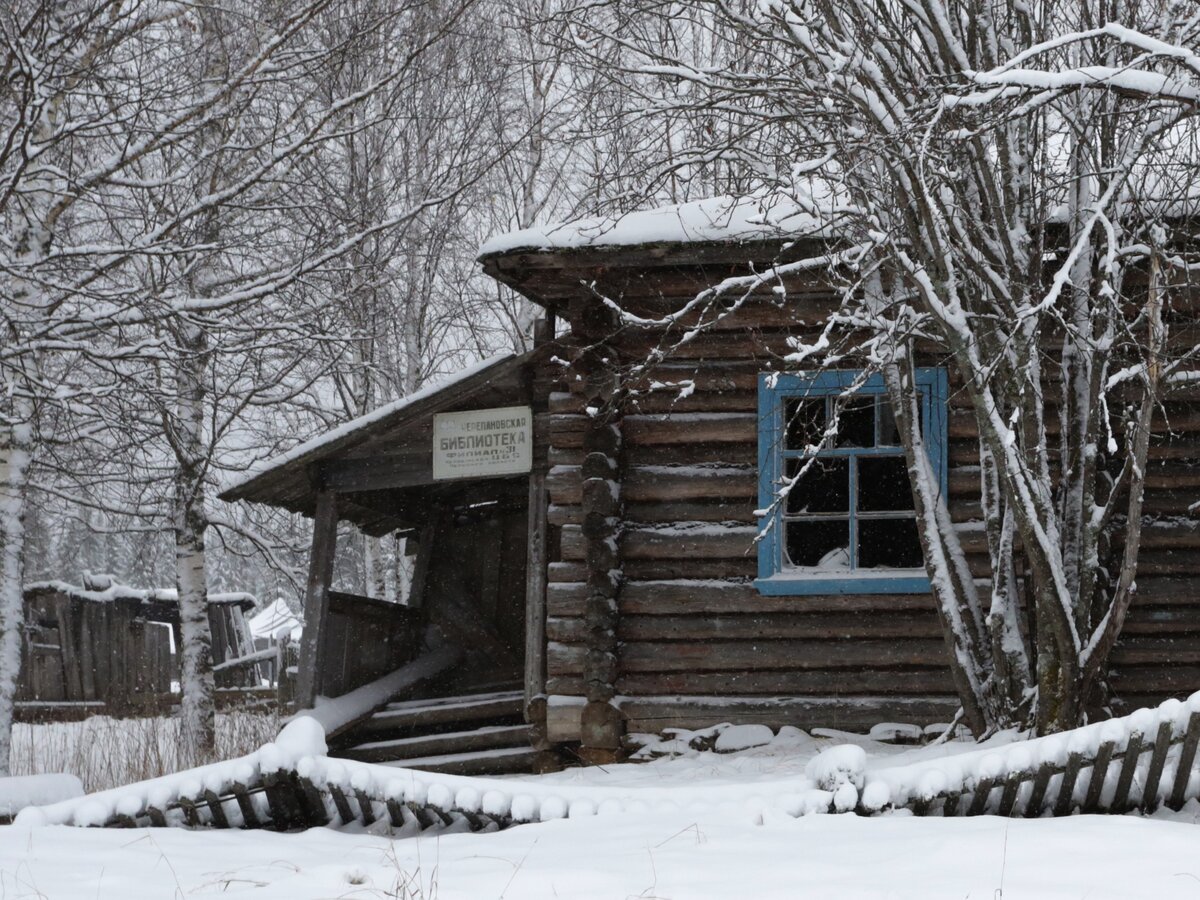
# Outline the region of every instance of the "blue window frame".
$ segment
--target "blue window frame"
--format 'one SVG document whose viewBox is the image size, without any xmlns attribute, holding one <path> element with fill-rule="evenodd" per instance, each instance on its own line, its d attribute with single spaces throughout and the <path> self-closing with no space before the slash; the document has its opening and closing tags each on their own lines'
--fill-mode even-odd
<svg viewBox="0 0 1200 900">
<path fill-rule="evenodd" d="M 862 373 L 843 369 L 810 373 L 763 374 L 759 382 L 759 508 L 766 513 L 760 520 L 757 588 L 763 594 L 786 595 L 928 592 L 929 586 L 916 529 L 909 478 L 883 378 L 874 374 L 857 385 Z M 946 494 L 947 380 L 945 370 L 929 368 L 915 372 L 923 435 L 941 491 Z M 837 410 L 837 434 L 825 435 Z M 794 482 L 784 497 L 779 494 L 788 481 Z"/>
</svg>

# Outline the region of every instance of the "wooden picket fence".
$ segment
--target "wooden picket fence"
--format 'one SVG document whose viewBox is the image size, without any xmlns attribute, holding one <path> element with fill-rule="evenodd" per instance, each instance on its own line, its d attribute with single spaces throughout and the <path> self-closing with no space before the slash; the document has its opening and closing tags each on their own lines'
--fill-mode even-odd
<svg viewBox="0 0 1200 900">
<path fill-rule="evenodd" d="M 43 822 L 114 827 L 170 826 L 291 829 L 357 823 L 367 827 L 384 821 L 401 837 L 427 831 L 496 831 L 516 824 L 568 814 L 558 787 L 523 781 L 455 777 L 299 753 L 280 745 L 268 745 L 253 755 L 39 810 Z M 1185 705 L 1178 701 L 1071 732 L 889 769 L 869 770 L 854 812 L 866 816 L 904 807 L 919 816 L 1066 816 L 1078 811 L 1092 813 L 1150 812 L 1163 805 L 1176 810 L 1200 795 L 1197 749 L 1200 744 L 1200 697 L 1198 693 Z M 569 815 L 591 815 L 606 805 L 625 816 L 649 807 L 632 793 L 580 787 L 573 792 Z M 834 811 L 836 793 L 818 790 L 808 782 L 804 812 Z"/>
<path fill-rule="evenodd" d="M 1200 792 L 1195 764 L 1200 736 L 1200 710 L 1190 712 L 1181 728 L 1174 707 L 1165 705 L 1159 709 L 1165 713 L 1152 730 L 1138 725 L 1150 716 L 1136 714 L 1113 722 L 1126 724 L 1123 737 L 1108 737 L 1094 749 L 1069 751 L 1065 762 L 1043 761 L 969 779 L 934 791 L 918 791 L 901 803 L 917 815 L 966 816 L 986 815 L 1036 817 L 1044 815 L 1065 816 L 1074 813 L 1124 813 L 1137 809 L 1148 813 L 1164 805 L 1176 811 Z M 1011 746 L 1033 756 L 1039 740 Z"/>
</svg>

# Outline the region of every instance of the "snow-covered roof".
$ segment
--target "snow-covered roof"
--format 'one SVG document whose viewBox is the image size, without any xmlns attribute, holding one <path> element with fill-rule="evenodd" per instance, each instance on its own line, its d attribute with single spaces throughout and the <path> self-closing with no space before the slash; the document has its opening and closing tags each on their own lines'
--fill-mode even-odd
<svg viewBox="0 0 1200 900">
<path fill-rule="evenodd" d="M 831 225 L 835 215 L 828 190 L 812 191 L 813 199 L 803 207 L 796 199 L 777 193 L 762 193 L 744 197 L 722 196 L 614 216 L 599 217 L 514 231 L 491 238 L 479 250 L 480 258 L 525 249 L 545 250 L 627 246 L 664 243 L 735 242 L 804 237 L 832 237 L 835 229 Z M 829 216 L 815 217 L 808 209 L 829 209 Z"/>
<path fill-rule="evenodd" d="M 421 390 L 335 428 L 255 466 L 219 494 L 224 501 L 249 500 L 312 516 L 319 488 L 313 481 L 314 466 L 344 461 L 385 458 L 409 467 L 402 486 L 415 487 L 433 483 L 431 462 L 433 416 L 438 413 L 477 407 L 519 405 L 529 401 L 529 375 L 535 359 L 543 358 L 551 345 L 547 344 L 521 355 L 505 354 L 485 359 L 448 377 L 433 381 Z M 337 505 L 339 519 L 356 524 L 367 535 L 383 535 L 412 525 L 411 515 L 400 508 L 362 502 L 351 492 L 342 492 Z"/>
<path fill-rule="evenodd" d="M 222 493 L 238 494 L 248 485 L 267 473 L 320 456 L 375 425 L 400 414 L 440 392 L 451 388 L 468 379 L 514 358 L 514 354 L 506 353 L 488 357 L 447 376 L 433 378 L 420 389 L 406 396 L 385 404 L 361 416 L 346 422 L 283 453 L 254 465 L 242 476 L 232 481 Z"/>
<path fill-rule="evenodd" d="M 735 243 L 770 240 L 829 239 L 844 236 L 848 211 L 846 194 L 831 180 L 812 174 L 797 184 L 793 194 L 766 190 L 743 196 L 726 195 L 611 216 L 596 217 L 517 230 L 492 237 L 477 251 L 480 259 L 522 250 L 539 251 L 614 248 L 656 244 Z M 1137 204 L 1165 218 L 1193 218 L 1200 213 L 1200 192 L 1195 187 L 1192 171 L 1164 174 L 1162 164 L 1157 163 L 1154 170 L 1145 174 L 1134 192 Z M 1066 205 L 1054 206 L 1049 222 L 1066 221 Z"/>
<path fill-rule="evenodd" d="M 303 627 L 300 619 L 290 608 L 282 598 L 278 598 L 269 605 L 248 619 L 248 624 L 253 638 L 274 638 L 282 631 L 286 630 L 289 634 L 293 634 Z"/>
<path fill-rule="evenodd" d="M 138 589 L 113 582 L 101 590 L 87 588 L 56 580 L 48 580 L 28 583 L 23 587 L 25 592 L 51 591 L 63 593 L 75 598 L 96 602 L 111 602 L 117 600 L 137 600 L 145 602 L 178 603 L 178 590 L 168 588 L 146 589 Z M 210 604 L 236 604 L 248 608 L 254 606 L 256 601 L 253 595 L 245 592 L 214 592 L 208 594 L 207 599 Z"/>
</svg>

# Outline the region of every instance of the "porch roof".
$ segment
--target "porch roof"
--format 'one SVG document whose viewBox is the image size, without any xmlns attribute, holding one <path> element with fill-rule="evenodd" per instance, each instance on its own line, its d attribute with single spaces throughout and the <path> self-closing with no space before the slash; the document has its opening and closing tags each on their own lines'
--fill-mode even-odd
<svg viewBox="0 0 1200 900">
<path fill-rule="evenodd" d="M 313 516 L 318 491 L 325 487 L 338 493 L 338 519 L 354 522 L 367 534 L 384 534 L 412 524 L 408 517 L 398 512 L 395 502 L 379 502 L 379 493 L 432 485 L 432 422 L 434 414 L 459 409 L 528 403 L 530 395 L 529 366 L 538 350 L 522 354 L 505 354 L 486 359 L 453 375 L 446 380 L 388 404 L 337 427 L 259 465 L 218 495 L 225 501 L 247 500 Z"/>
</svg>

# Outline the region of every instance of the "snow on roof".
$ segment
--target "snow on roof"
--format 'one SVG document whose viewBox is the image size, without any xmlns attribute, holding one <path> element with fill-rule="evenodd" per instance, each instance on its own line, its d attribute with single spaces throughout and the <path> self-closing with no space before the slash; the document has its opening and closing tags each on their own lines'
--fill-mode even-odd
<svg viewBox="0 0 1200 900">
<path fill-rule="evenodd" d="M 176 589 L 159 588 L 153 589 L 139 589 L 113 582 L 103 589 L 91 589 L 56 580 L 48 580 L 28 583 L 23 587 L 26 592 L 39 591 L 43 590 L 61 592 L 80 599 L 96 602 L 109 602 L 122 599 L 178 603 L 178 594 Z M 214 592 L 207 595 L 207 601 L 211 604 L 237 604 L 245 606 L 253 606 L 257 601 L 252 594 L 241 592 Z"/>
<path fill-rule="evenodd" d="M 726 242 L 802 237 L 833 237 L 835 212 L 830 189 L 818 187 L 811 191 L 811 201 L 803 206 L 793 198 L 779 193 L 760 193 L 742 197 L 722 196 L 625 214 L 524 229 L 493 237 L 480 248 L 479 256 L 484 257 L 521 249 L 572 249 L 661 243 Z M 829 215 L 818 218 L 809 209 L 829 209 Z"/>
<path fill-rule="evenodd" d="M 612 216 L 597 217 L 518 230 L 492 237 L 477 251 L 480 258 L 521 250 L 556 250 L 630 246 L 663 243 L 738 242 L 775 239 L 832 238 L 845 234 L 846 213 L 853 213 L 844 190 L 834 180 L 810 173 L 794 188 L 794 194 L 764 190 L 741 197 L 726 195 Z M 1156 159 L 1153 169 L 1141 177 L 1144 182 L 1133 192 L 1139 204 L 1166 218 L 1185 218 L 1200 215 L 1200 189 L 1195 188 L 1194 170 L 1165 172 L 1165 163 Z M 1066 221 L 1065 205 L 1055 206 L 1049 221 Z"/>
<path fill-rule="evenodd" d="M 286 630 L 290 634 L 302 627 L 302 621 L 290 608 L 282 598 L 278 598 L 269 605 L 248 619 L 248 624 L 253 638 L 274 638 L 282 631 Z"/>
<path fill-rule="evenodd" d="M 514 354 L 502 353 L 483 359 L 448 376 L 431 378 L 422 388 L 408 395 L 379 407 L 361 416 L 344 423 L 283 453 L 259 462 L 248 469 L 239 477 L 230 481 L 221 493 L 232 492 L 241 489 L 268 471 L 282 467 L 314 454 L 358 431 L 396 414 L 434 394 L 500 363 L 514 358 Z"/>
</svg>

